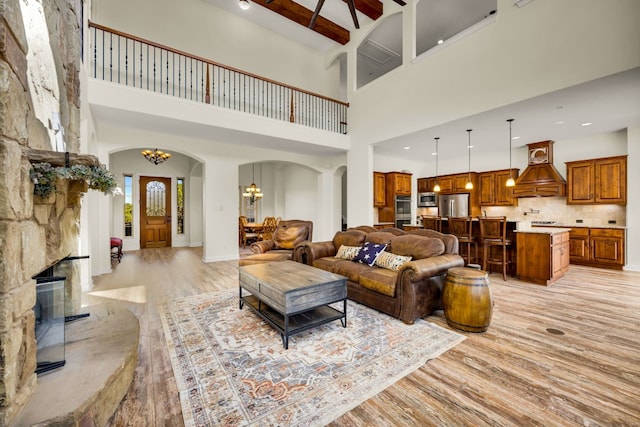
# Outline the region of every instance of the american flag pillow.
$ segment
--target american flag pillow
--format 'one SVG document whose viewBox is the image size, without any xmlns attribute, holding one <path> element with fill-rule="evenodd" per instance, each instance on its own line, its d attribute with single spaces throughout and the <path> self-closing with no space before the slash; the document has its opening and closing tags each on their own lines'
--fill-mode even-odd
<svg viewBox="0 0 640 427">
<path fill-rule="evenodd" d="M 369 242 L 365 242 L 363 246 L 358 253 L 353 259 L 353 261 L 373 266 L 377 257 L 380 253 L 386 249 L 387 245 L 385 244 L 378 244 Z"/>
</svg>

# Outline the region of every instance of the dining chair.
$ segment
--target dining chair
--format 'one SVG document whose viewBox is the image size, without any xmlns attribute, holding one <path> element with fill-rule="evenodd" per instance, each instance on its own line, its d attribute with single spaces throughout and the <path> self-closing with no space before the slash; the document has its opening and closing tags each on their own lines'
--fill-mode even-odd
<svg viewBox="0 0 640 427">
<path fill-rule="evenodd" d="M 264 218 L 262 228 L 259 233 L 259 240 L 269 240 L 273 238 L 273 234 L 278 224 L 276 218 L 272 216 L 268 216 Z"/>
<path fill-rule="evenodd" d="M 246 216 L 239 216 L 239 229 L 240 243 L 244 247 L 246 247 L 249 241 L 257 241 L 259 236 L 258 233 L 252 232 L 247 232 L 247 227 L 248 221 Z"/>
</svg>

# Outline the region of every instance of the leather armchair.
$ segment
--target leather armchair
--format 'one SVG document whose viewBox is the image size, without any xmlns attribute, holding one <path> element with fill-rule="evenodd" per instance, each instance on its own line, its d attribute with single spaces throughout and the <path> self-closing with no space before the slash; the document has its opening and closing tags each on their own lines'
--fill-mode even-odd
<svg viewBox="0 0 640 427">
<path fill-rule="evenodd" d="M 240 265 L 246 265 L 265 262 L 287 260 L 293 259 L 300 262 L 302 261 L 294 259 L 294 248 L 303 242 L 312 240 L 313 226 L 313 222 L 304 220 L 281 220 L 273 233 L 273 238 L 269 240 L 263 240 L 251 244 L 250 248 L 255 255 L 251 255 L 240 260 Z"/>
</svg>

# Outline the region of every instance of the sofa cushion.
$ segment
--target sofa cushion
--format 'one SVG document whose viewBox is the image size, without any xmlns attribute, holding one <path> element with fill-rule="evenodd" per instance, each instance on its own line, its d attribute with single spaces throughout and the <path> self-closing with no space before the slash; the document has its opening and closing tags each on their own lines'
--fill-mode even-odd
<svg viewBox="0 0 640 427">
<path fill-rule="evenodd" d="M 382 244 L 374 243 L 367 241 L 359 251 L 357 255 L 353 259 L 354 262 L 365 264 L 369 266 L 373 266 L 377 257 L 387 246 L 386 244 Z"/>
<path fill-rule="evenodd" d="M 349 260 L 344 260 L 333 257 L 325 257 L 315 260 L 313 263 L 313 267 L 319 268 L 327 271 L 347 277 L 350 282 L 358 283 L 361 272 L 372 268 L 364 264 L 356 263 Z"/>
<path fill-rule="evenodd" d="M 338 250 L 335 256 L 337 258 L 342 259 L 353 260 L 353 259 L 359 252 L 361 248 L 361 246 L 351 246 L 341 245 Z"/>
<path fill-rule="evenodd" d="M 366 233 L 358 230 L 350 230 L 343 232 L 337 232 L 333 239 L 334 248 L 338 248 L 343 245 L 348 246 L 355 246 L 362 247 L 365 241 Z"/>
<path fill-rule="evenodd" d="M 393 239 L 388 250 L 388 251 L 398 255 L 411 256 L 414 260 L 423 259 L 444 254 L 445 246 L 441 239 L 422 236 L 418 235 L 406 234 L 407 235 L 398 236 Z"/>
<path fill-rule="evenodd" d="M 367 242 L 382 244 L 388 245 L 396 236 L 394 234 L 383 231 L 372 232 L 367 234 L 366 239 Z"/>
<path fill-rule="evenodd" d="M 411 261 L 412 257 L 410 256 L 405 256 L 394 254 L 385 250 L 376 258 L 375 265 L 384 268 L 388 269 L 392 271 L 397 271 L 401 266 L 407 262 Z"/>
<path fill-rule="evenodd" d="M 373 267 L 365 270 L 360 273 L 359 284 L 365 288 L 391 297 L 395 297 L 395 292 L 398 274 L 397 272 L 382 268 Z"/>
<path fill-rule="evenodd" d="M 294 249 L 299 244 L 306 240 L 307 240 L 309 231 L 308 226 L 301 222 L 302 223 L 283 226 L 278 226 L 275 231 L 273 237 L 275 249 Z"/>
</svg>

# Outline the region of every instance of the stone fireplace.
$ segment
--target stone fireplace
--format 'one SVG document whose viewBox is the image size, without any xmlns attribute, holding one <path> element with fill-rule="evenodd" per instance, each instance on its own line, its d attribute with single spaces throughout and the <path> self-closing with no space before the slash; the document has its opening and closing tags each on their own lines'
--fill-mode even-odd
<svg viewBox="0 0 640 427">
<path fill-rule="evenodd" d="M 81 42 L 81 0 L 0 0 L 0 85 L 3 89 L 0 93 L 0 426 L 11 425 L 34 391 L 37 380 L 36 372 L 35 318 L 33 308 L 36 301 L 36 285 L 31 277 L 69 254 L 77 254 L 80 211 L 80 196 L 69 189 L 69 182 L 59 182 L 57 193 L 45 199 L 34 197 L 29 175 L 31 165 L 26 154 L 32 149 L 57 151 L 63 143 L 65 151 L 78 152 L 80 147 L 79 126 L 80 117 L 79 78 Z M 77 276 L 74 283 L 65 289 L 69 312 L 77 312 L 80 304 L 80 285 Z"/>
</svg>

